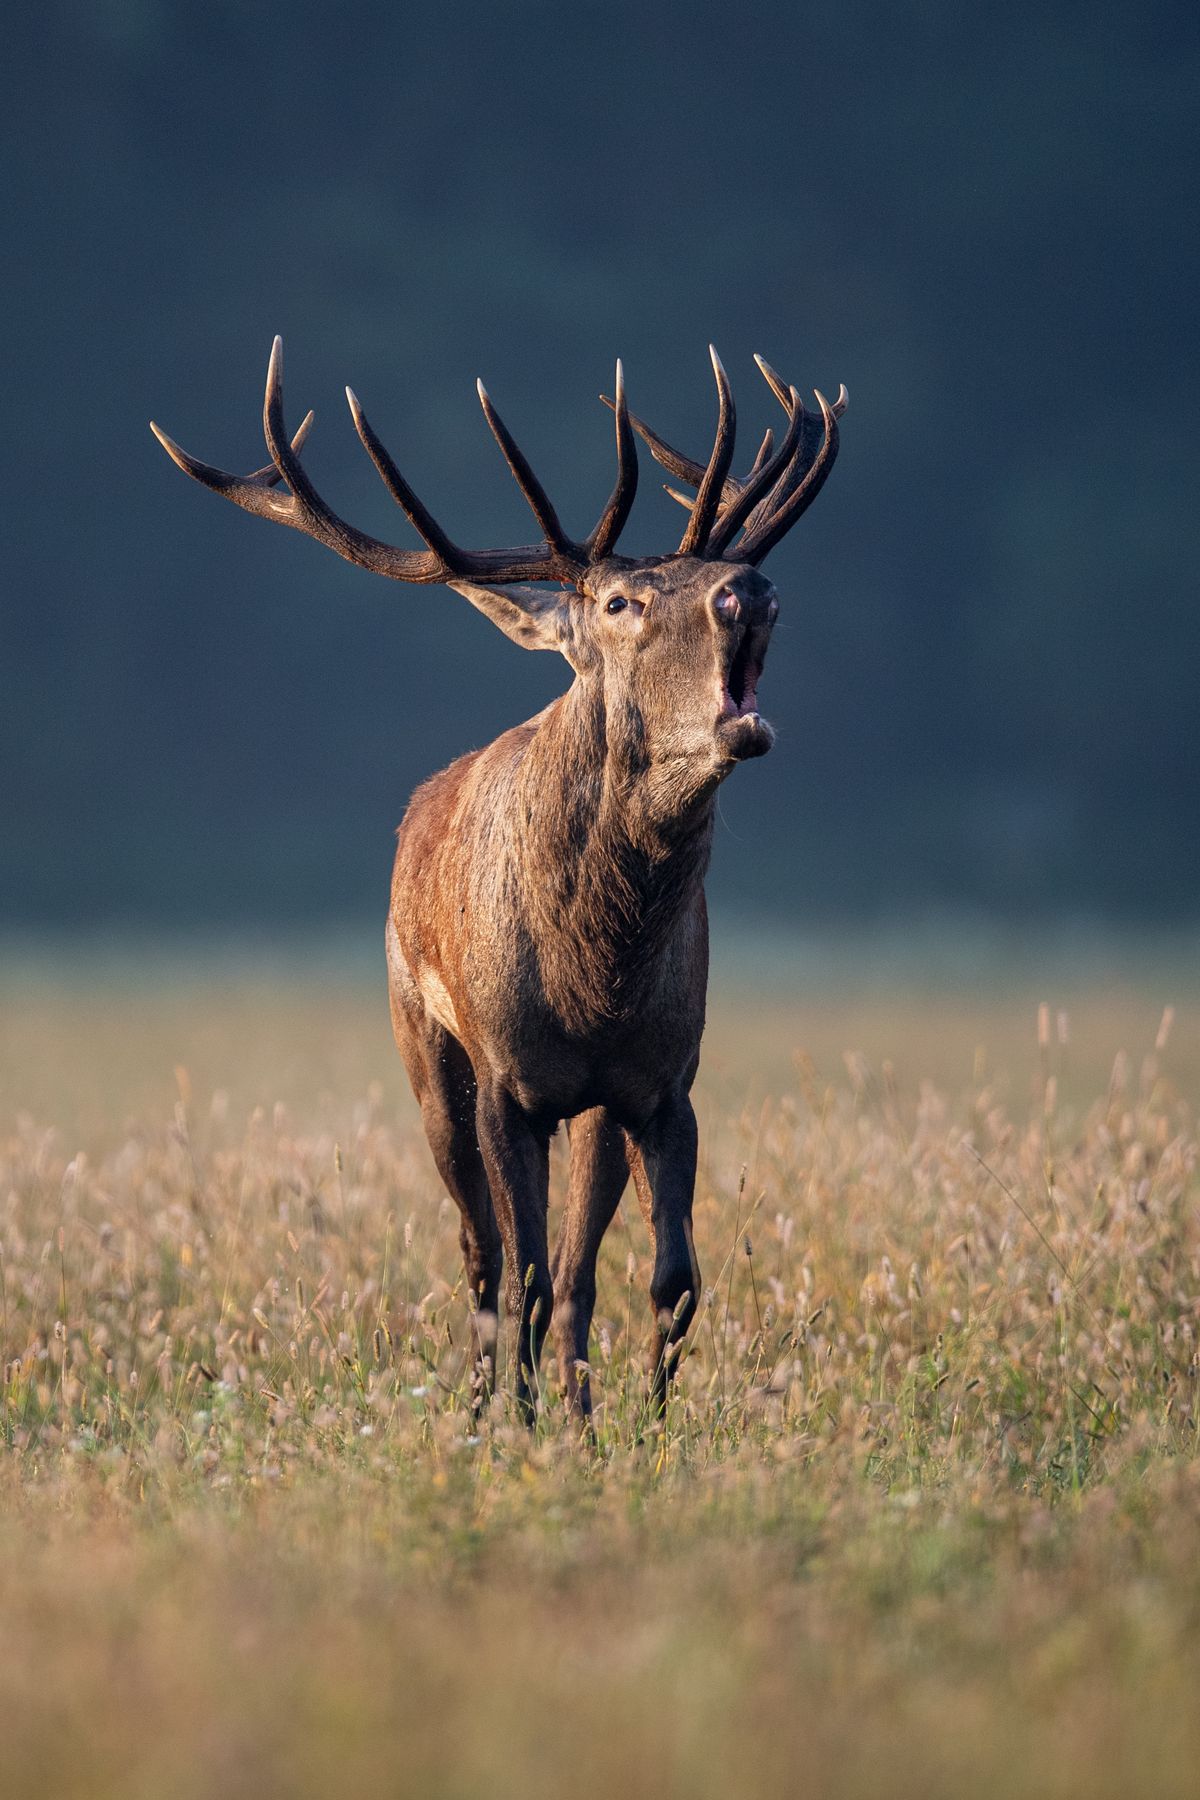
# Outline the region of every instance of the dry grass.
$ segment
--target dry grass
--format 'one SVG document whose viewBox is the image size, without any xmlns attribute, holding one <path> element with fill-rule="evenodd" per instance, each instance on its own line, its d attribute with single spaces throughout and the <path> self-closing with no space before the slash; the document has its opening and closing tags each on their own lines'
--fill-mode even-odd
<svg viewBox="0 0 1200 1800">
<path fill-rule="evenodd" d="M 0 1228 L 3 1354 L 0 1639 L 5 1645 L 5 1794 L 228 1796 L 380 1789 L 425 1795 L 682 1794 L 1191 1794 L 1200 1752 L 1200 1443 L 1197 1016 L 1189 1000 L 1172 1030 L 1144 993 L 1071 997 L 1069 1024 L 1022 997 L 741 1010 L 720 1006 L 710 1031 L 695 1236 L 708 1285 L 667 1421 L 651 1430 L 643 1409 L 646 1243 L 629 1205 L 606 1242 L 594 1347 L 599 1445 L 591 1454 L 563 1427 L 552 1370 L 533 1440 L 497 1406 L 481 1427 L 465 1405 L 466 1314 L 452 1209 L 439 1192 L 400 1083 L 374 989 L 241 979 L 188 992 L 10 981 L 0 1029 Z"/>
</svg>

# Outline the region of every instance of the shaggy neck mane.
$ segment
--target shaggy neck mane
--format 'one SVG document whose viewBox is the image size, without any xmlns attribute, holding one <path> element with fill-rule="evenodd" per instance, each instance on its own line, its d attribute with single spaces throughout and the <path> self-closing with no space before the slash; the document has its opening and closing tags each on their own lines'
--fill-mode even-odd
<svg viewBox="0 0 1200 1800">
<path fill-rule="evenodd" d="M 601 683 L 581 678 L 546 713 L 528 746 L 517 782 L 518 855 L 531 935 L 547 997 L 572 1030 L 626 1021 L 637 1015 L 648 989 L 671 969 L 671 939 L 696 929 L 713 834 L 714 794 L 707 790 L 679 804 L 677 780 L 659 790 L 637 715 L 607 708 Z M 669 804 L 663 813 L 654 804 L 659 791 Z"/>
</svg>

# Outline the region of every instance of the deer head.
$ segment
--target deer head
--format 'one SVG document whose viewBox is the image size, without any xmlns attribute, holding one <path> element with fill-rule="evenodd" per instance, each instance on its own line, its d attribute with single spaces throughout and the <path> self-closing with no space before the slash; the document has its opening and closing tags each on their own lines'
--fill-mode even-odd
<svg viewBox="0 0 1200 1800">
<path fill-rule="evenodd" d="M 846 391 L 831 405 L 818 391 L 819 426 L 797 393 L 759 357 L 757 366 L 784 410 L 786 423 L 778 446 L 769 430 L 747 475 L 732 476 L 736 411 L 727 376 L 714 349 L 711 354 L 720 405 L 714 443 L 705 465 L 675 450 L 628 410 L 621 364 L 617 363 L 614 399 L 617 481 L 596 526 L 581 543 L 566 535 L 550 499 L 480 383 L 477 389 L 486 420 L 539 525 L 543 540 L 534 546 L 466 551 L 451 540 L 414 493 L 377 437 L 352 390 L 345 390 L 356 429 L 386 487 L 428 547 L 416 552 L 385 544 L 345 522 L 321 499 L 300 462 L 299 451 L 314 417 L 310 412 L 291 439 L 283 425 L 282 342 L 275 338 L 266 383 L 264 430 L 271 463 L 243 477 L 199 462 L 152 424 L 159 442 L 184 472 L 248 511 L 303 531 L 358 565 L 406 583 L 444 582 L 463 595 L 523 648 L 558 650 L 583 684 L 603 697 L 609 752 L 636 771 L 664 770 L 670 806 L 712 788 L 739 761 L 766 753 L 774 738 L 758 709 L 757 687 L 779 605 L 758 565 L 815 500 L 833 467 Z M 694 497 L 667 490 L 689 513 L 678 548 L 661 558 L 627 559 L 614 549 L 634 502 L 638 478 L 635 432 L 669 473 L 694 488 Z"/>
</svg>

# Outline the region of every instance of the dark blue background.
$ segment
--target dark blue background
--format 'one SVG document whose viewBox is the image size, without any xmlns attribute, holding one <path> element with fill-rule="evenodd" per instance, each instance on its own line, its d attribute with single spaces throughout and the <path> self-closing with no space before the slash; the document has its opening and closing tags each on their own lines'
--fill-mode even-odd
<svg viewBox="0 0 1200 1800">
<path fill-rule="evenodd" d="M 16 12 L 6 25 L 2 680 L 0 719 L 0 924 L 247 923 L 381 913 L 394 826 L 417 779 L 545 702 L 567 669 L 518 652 L 448 591 L 388 585 L 212 499 L 173 470 L 145 429 L 151 414 L 197 455 L 242 469 L 264 461 L 258 415 L 270 338 L 286 336 L 289 417 L 317 408 L 308 466 L 338 510 L 381 535 L 414 542 L 359 449 L 340 391 L 349 380 L 411 480 L 461 542 L 525 541 L 530 523 L 472 396 L 480 372 L 576 531 L 591 523 L 611 480 L 611 424 L 595 397 L 624 357 L 633 406 L 699 455 L 709 444 L 715 405 L 704 346 L 715 339 L 738 388 L 746 459 L 775 409 L 749 358 L 758 349 L 801 386 L 851 389 L 840 464 L 819 504 L 770 561 L 785 607 L 761 694 L 780 744 L 726 787 L 712 889 L 723 905 L 815 919 L 964 905 L 1007 916 L 1195 917 L 1200 874 L 1196 449 L 1197 144 L 1200 38 L 1192 6 L 781 5 L 467 4 L 446 8 L 80 0 Z M 647 553 L 675 544 L 682 517 L 647 478 L 624 547 Z"/>
</svg>

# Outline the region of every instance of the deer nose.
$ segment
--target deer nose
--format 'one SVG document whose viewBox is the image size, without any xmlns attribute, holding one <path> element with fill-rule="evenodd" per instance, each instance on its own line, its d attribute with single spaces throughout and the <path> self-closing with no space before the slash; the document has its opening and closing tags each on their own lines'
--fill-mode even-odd
<svg viewBox="0 0 1200 1800">
<path fill-rule="evenodd" d="M 726 623 L 736 623 L 741 619 L 743 612 L 742 604 L 737 595 L 727 588 L 718 592 L 714 598 L 713 604 L 718 616 Z"/>
</svg>

